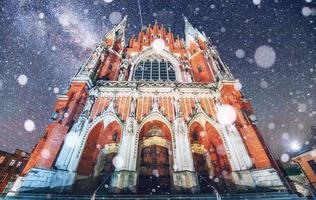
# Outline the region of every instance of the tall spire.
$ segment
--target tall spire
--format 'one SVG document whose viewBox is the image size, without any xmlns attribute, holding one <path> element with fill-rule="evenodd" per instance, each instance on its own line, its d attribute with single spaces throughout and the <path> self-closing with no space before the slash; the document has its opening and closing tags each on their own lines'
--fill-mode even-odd
<svg viewBox="0 0 316 200">
<path fill-rule="evenodd" d="M 119 24 L 118 24 L 113 28 L 105 34 L 104 38 L 106 39 L 104 40 L 111 38 L 115 41 L 119 39 L 121 39 L 122 45 L 123 46 L 125 46 L 125 31 L 127 19 L 127 15 L 124 16 L 124 17 Z"/>
<path fill-rule="evenodd" d="M 198 38 L 204 41 L 208 40 L 207 39 L 204 33 L 200 33 L 202 32 L 198 31 L 198 29 L 194 28 L 188 20 L 186 16 L 185 18 L 184 14 L 183 17 L 185 24 L 185 37 L 186 47 L 187 45 L 188 47 L 189 41 L 193 41 L 193 42 L 197 41 Z"/>
<path fill-rule="evenodd" d="M 198 37 L 197 36 L 196 30 L 191 24 L 188 20 L 187 17 L 183 16 L 185 24 L 185 32 L 186 36 L 188 35 L 194 38 L 194 39 Z"/>
</svg>

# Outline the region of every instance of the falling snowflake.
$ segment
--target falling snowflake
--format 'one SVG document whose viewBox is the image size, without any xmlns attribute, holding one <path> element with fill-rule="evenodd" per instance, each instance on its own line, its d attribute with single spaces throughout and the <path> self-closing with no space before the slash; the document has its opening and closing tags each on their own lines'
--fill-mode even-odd
<svg viewBox="0 0 316 200">
<path fill-rule="evenodd" d="M 268 126 L 269 130 L 273 130 L 275 128 L 275 124 L 271 122 L 271 123 L 268 124 Z"/>
<path fill-rule="evenodd" d="M 120 156 L 118 155 L 114 157 L 112 161 L 113 165 L 117 168 L 119 168 L 123 167 L 124 163 L 124 159 Z"/>
<path fill-rule="evenodd" d="M 22 150 L 21 155 L 22 157 L 26 157 L 26 153 L 23 151 Z"/>
<path fill-rule="evenodd" d="M 110 3 L 114 0 L 104 0 L 105 3 Z"/>
<path fill-rule="evenodd" d="M 310 8 L 308 7 L 303 7 L 302 10 L 302 14 L 306 17 L 310 16 L 312 12 Z"/>
<path fill-rule="evenodd" d="M 242 85 L 239 81 L 238 79 L 236 83 L 234 83 L 234 89 L 238 91 L 240 91 L 242 89 Z"/>
<path fill-rule="evenodd" d="M 59 88 L 58 87 L 54 87 L 53 90 L 54 93 L 57 94 L 59 93 Z"/>
<path fill-rule="evenodd" d="M 280 160 L 281 158 L 281 161 L 285 163 L 288 162 L 290 158 L 288 154 L 282 154 Z"/>
<path fill-rule="evenodd" d="M 261 0 L 253 0 L 253 4 L 258 5 L 261 3 Z"/>
<path fill-rule="evenodd" d="M 226 32 L 226 28 L 225 27 L 221 27 L 220 30 L 222 33 Z"/>
<path fill-rule="evenodd" d="M 157 51 L 162 51 L 165 47 L 165 41 L 162 39 L 155 39 L 152 44 L 153 49 L 155 49 Z"/>
<path fill-rule="evenodd" d="M 256 49 L 254 57 L 256 62 L 259 67 L 266 68 L 270 68 L 275 62 L 276 58 L 276 54 L 273 48 L 269 46 L 264 45 L 262 46 L 261 46 Z"/>
<path fill-rule="evenodd" d="M 40 14 L 39 12 L 39 16 L 38 14 L 39 19 L 44 19 L 45 15 L 45 14 L 41 12 Z"/>
<path fill-rule="evenodd" d="M 19 77 L 17 79 L 20 85 L 26 85 L 28 80 L 27 76 L 23 74 L 21 75 L 19 75 Z"/>
<path fill-rule="evenodd" d="M 304 112 L 308 109 L 307 108 L 306 104 L 302 103 L 298 103 L 298 109 L 297 107 L 299 113 L 300 112 Z"/>
<path fill-rule="evenodd" d="M 226 104 L 218 106 L 217 118 L 220 123 L 224 126 L 232 125 L 236 120 L 237 115 L 234 107 L 230 105 Z"/>
<path fill-rule="evenodd" d="M 109 17 L 110 22 L 113 24 L 117 24 L 121 21 L 122 17 L 122 14 L 119 12 L 112 12 Z"/>
<path fill-rule="evenodd" d="M 156 169 L 155 168 L 152 172 L 153 175 L 157 177 L 159 177 L 159 171 Z"/>
<path fill-rule="evenodd" d="M 263 88 L 263 89 L 268 88 L 268 82 L 264 80 L 261 80 L 260 83 L 260 87 Z"/>
<path fill-rule="evenodd" d="M 26 131 L 31 132 L 35 129 L 35 125 L 33 121 L 29 119 L 27 119 L 24 123 L 24 127 Z"/>
<path fill-rule="evenodd" d="M 47 149 L 43 149 L 41 152 L 41 157 L 45 159 L 49 159 L 51 156 L 51 154 L 49 150 Z"/>
<path fill-rule="evenodd" d="M 304 124 L 303 123 L 299 123 L 301 124 L 298 124 L 298 128 L 301 130 L 305 129 L 304 128 Z"/>
<path fill-rule="evenodd" d="M 283 133 L 282 135 L 282 139 L 285 140 L 289 140 L 289 134 L 287 133 Z"/>
<path fill-rule="evenodd" d="M 235 53 L 237 58 L 243 58 L 245 55 L 245 51 L 242 49 L 237 49 Z"/>
</svg>

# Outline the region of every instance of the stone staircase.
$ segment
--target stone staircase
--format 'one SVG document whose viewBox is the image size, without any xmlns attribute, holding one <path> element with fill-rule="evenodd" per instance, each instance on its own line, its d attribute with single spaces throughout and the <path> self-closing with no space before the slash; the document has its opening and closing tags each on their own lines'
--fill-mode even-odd
<svg viewBox="0 0 316 200">
<path fill-rule="evenodd" d="M 101 200 L 102 199 L 106 200 L 115 199 L 120 199 L 124 200 L 131 199 L 144 200 L 142 199 L 155 200 L 179 200 L 177 199 L 186 200 L 190 199 L 201 200 L 217 200 L 216 195 L 214 194 L 181 194 L 159 195 L 138 195 L 134 194 L 124 195 L 105 195 L 99 194 L 101 195 L 97 195 L 95 199 Z M 280 200 L 304 200 L 308 199 L 304 197 L 300 197 L 295 194 L 284 192 L 267 192 L 263 193 L 247 193 L 225 194 L 221 194 L 221 200 Z M 73 200 L 90 200 L 92 195 L 74 195 L 52 194 L 44 194 L 26 193 L 20 194 L 13 197 L 14 196 L 3 198 L 6 200 L 17 200 L 21 199 L 28 200 L 40 200 L 45 199 L 60 200 L 64 199 Z"/>
</svg>

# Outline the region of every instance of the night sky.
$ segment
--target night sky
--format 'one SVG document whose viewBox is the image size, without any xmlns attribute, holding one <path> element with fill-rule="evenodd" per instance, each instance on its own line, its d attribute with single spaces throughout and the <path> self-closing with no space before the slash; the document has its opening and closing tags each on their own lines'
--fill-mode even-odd
<svg viewBox="0 0 316 200">
<path fill-rule="evenodd" d="M 239 79 L 246 97 L 251 98 L 259 121 L 258 125 L 266 141 L 277 156 L 292 154 L 301 147 L 312 146 L 315 142 L 310 133 L 310 127 L 316 123 L 316 0 L 199 0 L 170 0 L 139 0 L 144 25 L 153 24 L 155 19 L 183 38 L 184 23 L 181 15 L 187 16 L 192 25 L 205 33 L 218 49 L 224 62 L 228 65 L 235 77 Z M 103 34 L 107 31 L 125 15 L 128 15 L 128 36 L 138 33 L 141 29 L 141 19 L 137 0 L 94 0 L 62 0 L 47 1 L 39 0 L 0 0 L 0 8 L 0 150 L 11 151 L 17 148 L 30 152 L 38 140 L 43 134 L 56 99 L 56 93 L 60 93 L 67 89 L 71 78 L 86 59 Z"/>
</svg>

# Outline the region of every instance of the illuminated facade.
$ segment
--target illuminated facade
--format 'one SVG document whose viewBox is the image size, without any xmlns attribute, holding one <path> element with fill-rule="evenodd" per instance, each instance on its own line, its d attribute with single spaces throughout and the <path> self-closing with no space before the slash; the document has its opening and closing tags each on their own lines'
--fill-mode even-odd
<svg viewBox="0 0 316 200">
<path fill-rule="evenodd" d="M 148 193 L 204 192 L 210 189 L 205 180 L 222 192 L 261 188 L 269 190 L 285 189 L 277 172 L 273 167 L 272 160 L 255 125 L 256 119 L 249 100 L 245 98 L 239 89 L 239 83 L 222 61 L 217 51 L 204 34 L 195 29 L 185 17 L 185 40 L 178 38 L 157 23 L 126 41 L 125 37 L 126 17 L 121 23 L 108 32 L 94 50 L 88 60 L 73 78 L 67 93 L 59 95 L 51 117 L 52 123 L 48 126 L 44 135 L 37 144 L 22 174 L 15 183 L 14 191 L 93 192 L 108 177 L 106 184 L 110 192 L 117 193 L 123 192 Z"/>
</svg>

